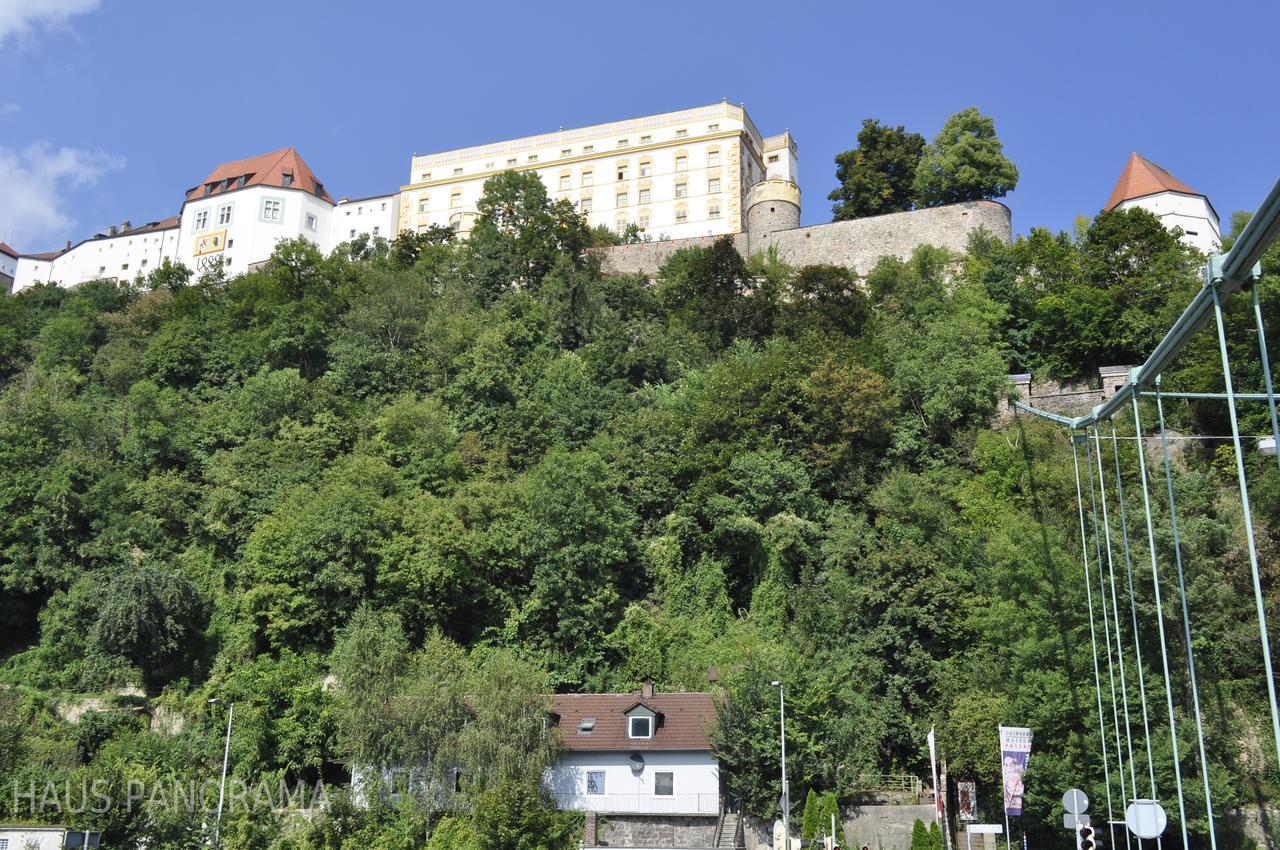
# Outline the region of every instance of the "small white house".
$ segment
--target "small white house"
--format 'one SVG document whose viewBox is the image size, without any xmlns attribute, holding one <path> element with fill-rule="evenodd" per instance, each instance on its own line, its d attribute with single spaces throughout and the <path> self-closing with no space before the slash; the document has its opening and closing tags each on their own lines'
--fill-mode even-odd
<svg viewBox="0 0 1280 850">
<path fill-rule="evenodd" d="M 93 850 L 99 846 L 100 833 L 71 830 L 61 826 L 12 825 L 0 824 L 0 850 Z"/>
<path fill-rule="evenodd" d="M 1182 230 L 1182 241 L 1205 253 L 1214 253 L 1221 249 L 1220 221 L 1207 196 L 1194 190 L 1162 167 L 1136 153 L 1132 153 L 1104 209 L 1108 210 L 1138 207 L 1146 209 L 1156 215 L 1169 230 L 1177 227 Z"/>
<path fill-rule="evenodd" d="M 705 693 L 656 694 L 648 683 L 640 693 L 555 695 L 552 720 L 560 730 L 561 755 L 544 782 L 561 809 L 613 814 L 717 816 L 720 809 L 720 787 L 718 765 L 711 751 L 710 737 L 718 717 L 712 695 Z"/>
</svg>

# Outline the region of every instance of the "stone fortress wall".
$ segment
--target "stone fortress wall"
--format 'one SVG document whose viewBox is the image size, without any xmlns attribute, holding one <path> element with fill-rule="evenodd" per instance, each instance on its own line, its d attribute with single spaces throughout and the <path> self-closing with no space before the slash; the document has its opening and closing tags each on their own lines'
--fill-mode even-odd
<svg viewBox="0 0 1280 850">
<path fill-rule="evenodd" d="M 867 274 L 881 257 L 890 256 L 906 259 L 920 245 L 933 245 L 960 252 L 965 251 L 971 234 L 983 228 L 1007 244 L 1012 238 L 1011 214 L 1007 207 L 995 201 L 974 201 L 900 213 L 786 229 L 760 229 L 731 235 L 735 248 L 745 257 L 774 247 L 782 260 L 794 266 L 826 263 L 848 267 L 859 274 Z M 599 249 L 605 269 L 617 273 L 640 273 L 653 275 L 672 254 L 685 247 L 706 247 L 722 237 L 707 236 L 618 246 Z M 762 215 L 759 219 L 763 225 L 772 219 Z"/>
</svg>

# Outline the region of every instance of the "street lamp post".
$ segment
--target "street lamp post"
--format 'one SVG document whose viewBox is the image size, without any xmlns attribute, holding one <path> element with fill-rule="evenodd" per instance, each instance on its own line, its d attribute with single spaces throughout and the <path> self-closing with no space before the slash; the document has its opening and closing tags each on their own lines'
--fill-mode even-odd
<svg viewBox="0 0 1280 850">
<path fill-rule="evenodd" d="M 790 800 L 786 769 L 785 720 L 785 709 L 784 686 L 781 681 L 774 681 L 770 684 L 779 689 L 780 707 L 780 728 L 782 796 L 781 803 L 785 850 L 789 850 L 790 846 L 789 817 Z"/>
<path fill-rule="evenodd" d="M 222 768 L 218 803 L 215 820 L 215 825 L 213 837 L 213 848 L 217 849 L 219 837 L 220 823 L 225 794 L 225 787 L 228 764 L 230 739 L 234 714 L 234 701 L 229 706 L 227 726 L 224 747 L 224 756 Z M 211 704 L 221 704 L 221 699 L 213 698 L 207 701 Z"/>
</svg>

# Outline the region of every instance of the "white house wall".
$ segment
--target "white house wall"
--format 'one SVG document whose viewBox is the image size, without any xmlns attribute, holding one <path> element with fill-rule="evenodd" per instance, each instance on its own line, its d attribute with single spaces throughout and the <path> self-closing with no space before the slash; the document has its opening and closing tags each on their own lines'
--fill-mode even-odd
<svg viewBox="0 0 1280 850">
<path fill-rule="evenodd" d="M 0 839 L 7 839 L 8 850 L 61 850 L 65 834 L 65 830 L 59 827 L 48 827 L 0 826 Z"/>
<path fill-rule="evenodd" d="M 1166 228 L 1180 227 L 1183 231 L 1182 241 L 1205 253 L 1213 253 L 1221 249 L 1220 222 L 1207 201 L 1202 197 L 1169 192 L 1155 194 L 1125 201 L 1117 206 L 1121 209 L 1136 207 L 1147 209 L 1161 219 Z"/>
<path fill-rule="evenodd" d="M 303 237 L 314 243 L 323 251 L 328 251 L 332 205 L 308 192 L 289 188 L 257 185 L 188 202 L 183 209 L 177 259 L 199 273 L 203 264 L 222 256 L 228 275 L 240 274 L 267 260 L 281 240 Z M 224 248 L 197 256 L 196 251 L 200 237 L 226 229 Z M 269 200 L 281 203 L 279 221 L 264 218 L 264 203 Z M 219 209 L 231 205 L 231 221 L 224 225 L 218 224 Z M 307 228 L 307 214 L 315 216 L 315 229 Z M 208 212 L 207 223 L 199 229 L 202 212 Z"/>
<path fill-rule="evenodd" d="M 387 195 L 350 201 L 341 201 L 333 208 L 328 246 L 329 250 L 360 235 L 375 237 L 379 236 L 389 240 L 394 239 L 398 231 L 400 194 Z"/>
<path fill-rule="evenodd" d="M 565 751 L 545 777 L 545 785 L 561 809 L 602 812 L 648 814 L 715 815 L 719 812 L 720 790 L 718 767 L 710 753 L 705 751 L 647 751 L 640 753 L 644 761 L 643 770 L 633 773 L 629 761 L 629 754 L 620 752 L 596 753 Z M 673 795 L 660 797 L 654 793 L 654 774 L 663 771 L 673 772 Z M 587 775 L 588 771 L 603 771 L 605 775 L 604 794 L 587 794 Z"/>
<path fill-rule="evenodd" d="M 176 228 L 141 233 L 126 233 L 118 236 L 94 238 L 81 243 L 51 261 L 26 258 L 20 258 L 14 285 L 15 292 L 38 283 L 55 282 L 63 286 L 75 286 L 90 280 L 99 279 L 132 280 L 140 274 L 145 275 L 167 258 L 173 259 L 178 236 Z"/>
</svg>

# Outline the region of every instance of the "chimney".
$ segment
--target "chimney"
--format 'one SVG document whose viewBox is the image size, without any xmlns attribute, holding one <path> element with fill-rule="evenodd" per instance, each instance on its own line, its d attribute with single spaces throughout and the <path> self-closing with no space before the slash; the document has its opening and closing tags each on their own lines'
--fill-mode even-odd
<svg viewBox="0 0 1280 850">
<path fill-rule="evenodd" d="M 651 679 L 645 679 L 642 686 L 642 699 L 651 699 L 654 695 L 654 687 Z"/>
<path fill-rule="evenodd" d="M 72 245 L 71 240 L 67 240 L 64 251 L 65 250 L 69 251 L 70 250 Z"/>
</svg>

